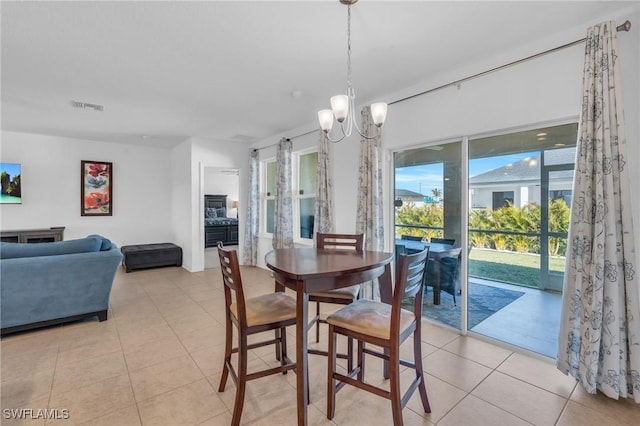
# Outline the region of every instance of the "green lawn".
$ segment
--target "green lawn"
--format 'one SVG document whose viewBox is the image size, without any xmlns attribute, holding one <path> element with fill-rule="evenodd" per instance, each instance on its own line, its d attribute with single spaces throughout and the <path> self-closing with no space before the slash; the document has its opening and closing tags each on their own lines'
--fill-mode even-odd
<svg viewBox="0 0 640 426">
<path fill-rule="evenodd" d="M 540 273 L 540 256 L 535 254 L 529 254 L 501 251 L 481 249 L 475 248 L 471 250 L 469 257 L 469 275 L 475 277 L 504 282 L 535 287 L 539 287 Z M 551 257 L 549 261 L 550 265 L 550 270 L 554 273 L 564 274 L 565 265 L 565 258 Z"/>
</svg>

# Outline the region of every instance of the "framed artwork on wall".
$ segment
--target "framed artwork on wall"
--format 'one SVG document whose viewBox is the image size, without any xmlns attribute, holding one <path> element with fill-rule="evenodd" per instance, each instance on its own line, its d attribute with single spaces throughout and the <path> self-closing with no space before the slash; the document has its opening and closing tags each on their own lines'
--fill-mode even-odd
<svg viewBox="0 0 640 426">
<path fill-rule="evenodd" d="M 17 163 L 7 163 L 1 162 L 0 167 L 1 188 L 0 195 L 0 204 L 22 204 L 21 183 L 21 164 Z"/>
<path fill-rule="evenodd" d="M 81 216 L 112 216 L 113 207 L 112 194 L 112 182 L 113 170 L 111 162 L 106 162 L 82 160 L 81 163 Z"/>
</svg>

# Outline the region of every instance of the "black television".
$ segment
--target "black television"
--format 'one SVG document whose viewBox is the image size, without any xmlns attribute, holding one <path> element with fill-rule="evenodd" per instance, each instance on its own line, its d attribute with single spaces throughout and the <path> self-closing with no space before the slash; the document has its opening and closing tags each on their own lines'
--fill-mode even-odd
<svg viewBox="0 0 640 426">
<path fill-rule="evenodd" d="M 6 163 L 2 162 L 0 165 L 0 183 L 1 187 L 0 196 L 0 204 L 22 204 L 21 183 L 21 164 L 17 163 Z"/>
</svg>

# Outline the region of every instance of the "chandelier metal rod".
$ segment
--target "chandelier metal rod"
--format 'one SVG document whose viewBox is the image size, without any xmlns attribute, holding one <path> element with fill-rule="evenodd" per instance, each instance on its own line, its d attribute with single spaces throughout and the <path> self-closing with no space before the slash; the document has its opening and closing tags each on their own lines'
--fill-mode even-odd
<svg viewBox="0 0 640 426">
<path fill-rule="evenodd" d="M 355 100 L 356 96 L 352 81 L 352 60 L 351 56 L 352 52 L 351 31 L 351 6 L 359 0 L 340 0 L 341 3 L 347 6 L 347 86 L 346 95 L 339 95 L 331 98 L 333 116 L 338 123 L 342 134 L 338 139 L 331 139 L 330 131 L 333 126 L 327 122 L 329 110 L 324 110 L 319 112 L 319 116 L 321 127 L 329 141 L 335 143 L 339 142 L 345 138 L 350 137 L 354 128 L 360 136 L 366 139 L 374 139 L 379 135 L 366 136 L 360 128 L 357 122 L 355 107 L 356 107 Z M 380 103 L 376 103 L 371 105 L 372 111 L 372 119 L 375 125 L 379 128 L 383 125 L 386 114 L 386 104 Z M 375 114 L 373 112 L 375 106 Z"/>
</svg>

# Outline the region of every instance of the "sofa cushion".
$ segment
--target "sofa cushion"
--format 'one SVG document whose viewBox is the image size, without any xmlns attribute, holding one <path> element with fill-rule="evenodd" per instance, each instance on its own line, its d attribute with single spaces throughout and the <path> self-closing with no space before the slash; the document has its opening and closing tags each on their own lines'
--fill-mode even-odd
<svg viewBox="0 0 640 426">
<path fill-rule="evenodd" d="M 111 249 L 112 247 L 112 242 L 108 239 L 98 234 L 92 234 L 87 236 L 87 238 L 90 237 L 95 237 L 101 239 L 101 242 L 100 251 L 106 251 Z"/>
<path fill-rule="evenodd" d="M 46 243 L 0 243 L 0 259 L 6 259 L 45 256 L 49 256 L 90 252 L 95 252 L 99 251 L 102 244 L 102 239 L 97 237 L 87 237 L 80 239 Z"/>
</svg>

